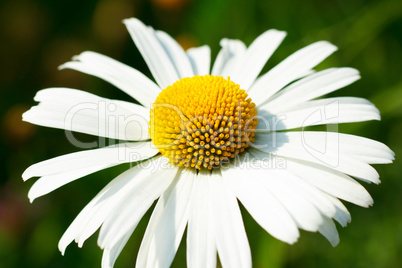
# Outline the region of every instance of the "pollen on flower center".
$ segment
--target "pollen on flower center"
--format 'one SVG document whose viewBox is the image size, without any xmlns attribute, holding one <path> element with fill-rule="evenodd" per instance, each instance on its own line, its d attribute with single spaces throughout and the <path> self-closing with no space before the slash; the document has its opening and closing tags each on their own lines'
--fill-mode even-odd
<svg viewBox="0 0 402 268">
<path fill-rule="evenodd" d="M 150 136 L 154 145 L 159 149 L 160 153 L 169 158 L 170 162 L 180 167 L 190 167 L 198 169 L 204 168 L 211 169 L 233 158 L 238 154 L 244 151 L 254 140 L 255 132 L 258 121 L 256 116 L 257 112 L 256 106 L 241 87 L 228 79 L 218 76 L 205 75 L 181 79 L 165 89 L 159 94 L 154 103 L 150 112 Z"/>
</svg>

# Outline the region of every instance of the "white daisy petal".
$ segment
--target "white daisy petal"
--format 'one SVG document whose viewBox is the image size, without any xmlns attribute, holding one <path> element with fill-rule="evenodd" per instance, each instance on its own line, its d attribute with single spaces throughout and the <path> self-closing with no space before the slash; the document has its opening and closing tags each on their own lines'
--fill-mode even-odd
<svg viewBox="0 0 402 268">
<path fill-rule="evenodd" d="M 31 203 L 35 199 L 52 191 L 64 185 L 87 175 L 109 167 L 129 162 L 138 161 L 151 157 L 158 153 L 157 149 L 151 147 L 150 142 L 145 143 L 139 143 L 134 146 L 129 143 L 121 144 L 104 148 L 79 152 L 66 155 L 40 162 L 28 168 L 23 174 L 23 178 L 27 179 L 36 176 L 42 176 L 32 186 L 28 194 Z M 135 155 L 135 159 L 131 158 Z"/>
<path fill-rule="evenodd" d="M 378 164 L 391 163 L 394 159 L 394 153 L 389 147 L 384 144 L 377 141 L 362 137 L 358 136 L 338 133 L 331 134 L 333 133 L 328 132 L 328 135 L 333 135 L 338 136 L 339 140 L 340 147 L 340 151 L 346 154 L 352 155 L 354 159 L 355 158 L 366 163 L 373 164 Z"/>
<path fill-rule="evenodd" d="M 287 170 L 285 166 L 281 168 L 275 166 L 275 161 L 274 156 L 269 156 L 265 153 L 254 149 L 250 149 L 249 152 L 262 162 L 260 164 L 261 167 L 266 166 L 274 167 L 269 171 L 280 176 L 281 180 L 285 183 L 289 185 L 298 191 L 301 196 L 310 202 L 324 215 L 329 218 L 333 218 L 336 213 L 336 208 L 328 194 L 318 189 Z M 261 164 L 264 163 L 264 165 Z"/>
<path fill-rule="evenodd" d="M 102 257 L 102 268 L 113 268 L 115 262 L 117 258 L 128 241 L 132 234 L 134 230 L 134 228 L 128 232 L 127 233 L 118 243 L 111 248 L 105 248 Z"/>
<path fill-rule="evenodd" d="M 319 231 L 323 236 L 327 238 L 327 239 L 331 244 L 331 245 L 335 247 L 339 242 L 339 235 L 337 231 L 336 227 L 333 221 L 330 219 L 326 217 L 324 217 L 324 221 L 322 225 L 320 226 Z"/>
<path fill-rule="evenodd" d="M 86 238 L 98 229 L 105 219 L 120 200 L 131 189 L 127 186 L 134 184 L 134 186 L 142 183 L 146 178 L 147 171 L 142 169 L 142 165 L 138 165 L 123 173 L 114 179 L 106 186 L 88 203 L 71 224 L 62 237 L 59 242 L 59 250 L 64 254 L 65 249 L 74 239 L 82 245 Z M 144 163 L 152 163 L 157 160 L 150 160 Z"/>
<path fill-rule="evenodd" d="M 112 166 L 112 165 L 105 164 L 105 165 L 92 166 L 90 167 L 74 170 L 68 172 L 57 174 L 44 176 L 37 180 L 31 187 L 28 193 L 28 197 L 31 203 L 37 198 L 49 193 L 57 189 L 66 184 L 83 177 L 90 174 L 94 173 L 100 170 L 105 169 Z"/>
<path fill-rule="evenodd" d="M 223 38 L 220 43 L 221 48 L 213 65 L 211 75 L 217 75 L 221 76 L 225 78 L 230 74 L 232 68 L 234 68 L 236 61 L 241 58 L 244 54 L 246 50 L 246 46 L 242 41 Z"/>
<path fill-rule="evenodd" d="M 282 175 L 280 178 L 289 185 L 293 185 L 295 188 L 299 189 L 299 193 L 301 197 L 306 199 L 324 215 L 331 218 L 335 216 L 336 210 L 336 206 L 329 200 L 328 195 L 312 186 L 299 178 L 288 172 L 284 170 L 279 170 L 274 173 Z"/>
<path fill-rule="evenodd" d="M 271 191 L 264 186 L 261 181 L 257 179 L 261 172 L 259 172 L 249 167 L 247 170 L 247 166 L 237 167 L 230 166 L 229 168 L 221 169 L 226 183 L 233 191 L 237 197 L 254 219 L 269 233 L 274 237 L 287 243 L 292 244 L 296 242 L 299 236 L 299 232 L 295 223 L 289 213 L 276 198 Z"/>
<path fill-rule="evenodd" d="M 156 198 L 157 192 L 152 196 L 152 191 L 161 192 L 163 188 L 167 188 L 173 179 L 175 172 L 177 172 L 177 168 L 160 169 L 154 174 L 157 175 L 164 172 L 166 176 L 164 182 L 158 182 L 159 178 L 152 179 L 152 169 L 163 163 L 163 158 L 159 157 L 136 166 L 121 174 L 109 183 L 81 212 L 72 223 L 59 242 L 59 249 L 63 252 L 68 244 L 74 239 L 78 244 L 81 247 L 85 241 L 100 227 L 111 214 L 119 210 L 122 206 L 121 205 L 127 203 L 127 199 L 134 199 L 138 202 L 137 206 L 139 210 L 131 216 L 136 218 L 137 221 L 133 221 L 131 226 L 123 230 L 121 235 L 115 238 L 113 243 L 106 244 L 104 248 L 114 248 L 127 234 L 132 233 L 141 218 L 148 208 Z M 144 193 L 137 193 L 142 189 L 149 190 L 149 197 Z M 150 189 L 154 183 L 159 186 Z M 135 199 L 130 195 L 137 195 Z M 145 165 L 149 168 L 144 168 Z"/>
<path fill-rule="evenodd" d="M 86 222 L 82 223 L 81 232 L 77 233 L 75 240 L 80 248 L 86 240 L 95 232 L 112 212 L 119 209 L 122 203 L 123 198 L 127 198 L 134 190 L 132 189 L 144 187 L 143 185 L 148 183 L 146 180 L 149 172 L 141 170 L 142 166 L 140 163 L 139 167 L 135 167 L 117 177 L 118 182 L 112 187 L 100 198 L 86 215 Z M 105 246 L 105 249 L 110 248 L 115 248 L 118 243 L 124 239 L 125 236 L 132 233 L 136 226 L 136 223 L 123 235 L 117 239 L 115 243 Z M 150 160 L 147 165 L 151 165 L 157 162 L 157 160 Z"/>
<path fill-rule="evenodd" d="M 337 98 L 330 98 L 305 102 L 290 108 L 289 110 L 277 113 L 261 108 L 259 110 L 262 115 L 265 113 L 267 114 L 263 120 L 267 120 L 269 124 L 269 131 L 276 131 L 316 125 L 333 124 L 341 123 L 358 122 L 373 120 L 380 120 L 380 115 L 378 110 L 372 103 L 365 99 L 348 97 L 339 97 Z"/>
<path fill-rule="evenodd" d="M 161 89 L 152 81 L 143 74 L 135 69 L 106 56 L 94 52 L 86 51 L 77 56 L 73 57 L 75 61 L 68 62 L 60 66 L 59 69 L 72 69 L 91 75 L 98 77 L 114 85 L 138 101 L 146 107 L 150 107 L 158 95 Z"/>
<path fill-rule="evenodd" d="M 346 86 L 354 82 L 360 78 L 359 72 L 355 69 L 351 68 L 331 68 L 316 73 L 297 81 L 284 89 L 270 99 L 266 104 L 261 106 L 261 108 L 269 109 L 269 111 L 274 111 L 279 112 L 285 110 L 289 107 L 305 102 L 324 95 Z"/>
<path fill-rule="evenodd" d="M 341 224 L 342 227 L 344 227 L 349 223 L 351 222 L 351 216 L 349 212 L 342 202 L 337 198 L 330 196 L 329 197 L 336 208 L 336 213 L 334 217 L 333 217 L 337 222 Z"/>
<path fill-rule="evenodd" d="M 275 196 L 284 206 L 288 210 L 290 214 L 294 219 L 299 228 L 309 231 L 317 231 L 319 226 L 322 222 L 322 218 L 320 213 L 308 199 L 304 198 L 297 189 L 294 185 L 288 183 L 282 178 L 286 178 L 286 176 L 279 176 L 279 174 L 272 172 L 266 172 L 266 177 L 260 177 L 261 180 L 265 187 L 269 188 Z"/>
<path fill-rule="evenodd" d="M 299 143 L 306 151 L 310 151 L 312 148 L 323 153 L 325 149 L 329 154 L 336 155 L 339 153 L 347 155 L 355 159 L 369 164 L 380 163 L 391 163 L 394 158 L 394 153 L 384 144 L 374 140 L 354 135 L 333 132 L 311 131 L 305 131 L 301 132 L 297 131 L 285 132 L 268 134 L 264 133 L 259 134 L 258 140 L 263 141 L 274 150 L 274 147 L 280 147 L 285 143 Z"/>
<path fill-rule="evenodd" d="M 177 71 L 179 78 L 192 77 L 194 74 L 190 61 L 186 53 L 183 49 L 171 36 L 166 33 L 162 31 L 156 31 L 157 38 L 158 38 L 168 55 Z"/>
<path fill-rule="evenodd" d="M 335 46 L 325 41 L 319 41 L 303 48 L 295 52 L 265 74 L 258 78 L 249 90 L 249 95 L 253 100 L 257 106 L 261 105 L 282 88 L 299 77 L 303 74 L 317 65 L 338 49 Z"/>
<path fill-rule="evenodd" d="M 346 188 L 349 185 L 342 184 L 342 181 L 346 175 L 342 173 L 335 172 L 327 168 L 327 172 L 319 173 L 322 167 L 319 165 L 310 163 L 319 167 L 318 170 L 311 169 L 306 168 L 310 164 L 305 165 L 305 163 L 300 164 L 300 169 L 294 169 L 294 162 L 299 162 L 296 160 L 287 158 L 283 159 L 286 166 L 275 166 L 275 161 L 272 161 L 273 155 L 265 155 L 261 152 L 254 149 L 249 150 L 259 159 L 266 161 L 271 161 L 271 163 L 266 163 L 262 165 L 260 163 L 259 167 L 263 166 L 265 167 L 269 164 L 273 167 L 272 172 L 286 173 L 286 176 L 280 177 L 284 180 L 289 180 L 289 183 L 293 183 L 295 187 L 299 187 L 302 194 L 304 193 L 305 198 L 310 200 L 320 211 L 325 217 L 323 218 L 333 218 L 339 222 L 344 227 L 352 220 L 349 213 L 345 206 L 336 198 L 330 194 L 337 196 L 337 191 L 342 192 L 342 187 Z M 335 187 L 336 191 L 330 191 L 331 194 L 321 190 L 320 183 L 309 183 L 310 181 L 327 180 L 332 183 L 328 187 L 330 188 L 333 183 L 335 186 L 339 179 L 335 176 L 339 175 L 341 181 L 339 187 Z M 361 194 L 360 190 L 363 190 L 363 195 L 367 195 L 365 189 L 355 182 L 358 187 L 350 191 L 353 196 Z M 347 190 L 341 196 L 347 196 L 349 191 Z M 238 189 L 247 189 L 246 185 L 243 186 Z M 303 183 L 303 178 L 307 178 L 307 182 Z M 241 170 L 236 170 L 232 172 L 235 174 Z M 250 179 L 248 178 L 244 180 L 250 183 Z M 262 186 L 251 188 L 258 189 Z M 304 173 L 301 171 L 304 167 L 305 169 Z M 252 196 L 256 196 L 254 190 Z M 329 178 L 328 174 L 333 174 Z M 313 186 L 309 188 L 307 185 Z M 358 192 L 353 193 L 354 190 Z M 335 207 L 335 214 L 333 210 Z M 371 200 L 370 196 L 367 197 Z"/>
<path fill-rule="evenodd" d="M 379 174 L 369 165 L 353 155 L 345 152 L 345 148 L 347 144 L 343 144 L 339 137 L 346 134 L 333 133 L 329 132 L 315 132 L 306 131 L 302 132 L 287 132 L 263 134 L 260 132 L 256 139 L 260 151 L 271 153 L 281 156 L 309 161 L 343 172 L 356 177 L 362 180 L 379 183 Z M 359 146 L 359 150 L 363 153 L 365 148 Z M 358 150 L 356 154 L 360 152 Z"/>
<path fill-rule="evenodd" d="M 231 80 L 235 82 L 241 86 L 241 88 L 247 90 L 255 80 L 270 57 L 274 52 L 286 36 L 286 33 L 284 32 L 272 29 L 265 32 L 258 37 L 253 42 L 248 48 L 244 54 L 238 59 L 228 75 L 230 76 Z"/>
<path fill-rule="evenodd" d="M 123 20 L 135 44 L 142 55 L 155 79 L 161 88 L 165 88 L 172 84 L 180 78 L 178 73 L 177 73 L 175 64 L 169 56 L 163 45 L 158 38 L 153 28 L 145 26 L 142 22 L 135 18 Z"/>
<path fill-rule="evenodd" d="M 68 172 L 74 169 L 79 169 L 102 165 L 115 165 L 123 163 L 139 161 L 143 159 L 149 158 L 155 155 L 160 151 L 149 142 L 138 142 L 136 143 L 123 143 L 102 148 L 77 152 L 52 158 L 35 164 L 26 169 L 22 176 L 24 180 L 34 177 L 53 175 Z"/>
<path fill-rule="evenodd" d="M 99 235 L 98 243 L 101 248 L 110 247 L 114 246 L 131 228 L 135 227 L 148 209 L 157 198 L 169 187 L 177 173 L 178 167 L 167 164 L 164 157 L 160 157 L 156 160 L 152 161 L 150 165 L 142 166 L 141 174 L 137 174 L 134 181 L 138 181 L 139 182 L 127 187 L 127 194 L 121 197 L 117 205 L 120 209 L 111 211 L 103 223 Z"/>
<path fill-rule="evenodd" d="M 357 205 L 365 207 L 372 205 L 373 201 L 366 189 L 353 179 L 341 172 L 336 171 L 322 165 L 317 164 L 301 160 L 293 159 L 286 159 L 287 169 L 288 170 L 312 185 L 334 196 Z"/>
<path fill-rule="evenodd" d="M 66 88 L 50 88 L 39 91 L 35 97 L 35 100 L 40 102 L 38 105 L 33 107 L 23 114 L 23 120 L 38 125 L 85 133 L 102 137 L 125 140 L 142 140 L 149 139 L 148 127 L 149 117 L 149 110 L 139 105 L 132 103 L 102 98 L 95 95 L 78 90 Z"/>
<path fill-rule="evenodd" d="M 303 189 L 298 186 L 286 172 L 282 172 L 275 170 L 263 168 L 263 165 L 258 157 L 253 159 L 255 165 L 253 166 L 254 172 L 253 177 L 261 181 L 262 185 L 273 194 L 280 203 L 284 206 L 300 228 L 310 231 L 317 231 L 322 221 L 321 215 L 318 209 L 303 194 Z M 270 162 L 270 159 L 265 160 Z"/>
<path fill-rule="evenodd" d="M 217 263 L 217 259 L 215 238 L 213 222 L 213 215 L 212 211 L 215 204 L 211 202 L 209 185 L 210 175 L 208 172 L 201 170 L 194 182 L 194 190 L 191 199 L 191 212 L 189 217 L 187 233 L 187 266 L 190 268 L 215 268 Z"/>
<path fill-rule="evenodd" d="M 207 75 L 210 73 L 211 55 L 211 51 L 209 46 L 205 45 L 204 46 L 193 48 L 188 49 L 186 52 L 191 64 L 192 68 L 194 72 L 194 75 Z"/>
<path fill-rule="evenodd" d="M 246 233 L 244 228 L 243 221 L 237 201 L 235 196 L 227 187 L 222 178 L 220 171 L 213 171 L 210 182 L 211 200 L 215 205 L 212 212 L 214 213 L 216 242 L 218 253 L 223 267 L 251 267 L 251 253 Z"/>
<path fill-rule="evenodd" d="M 332 218 L 336 215 L 336 207 L 332 201 L 328 198 L 328 194 L 324 192 L 320 191 L 316 188 L 306 183 L 295 176 L 290 176 L 293 174 L 286 174 L 287 178 L 292 178 L 293 181 L 297 182 L 296 186 L 301 186 L 300 195 L 311 203 L 317 209 L 318 209 L 321 214 L 327 217 Z"/>
<path fill-rule="evenodd" d="M 165 191 L 160 198 L 153 212 L 145 233 L 137 258 L 136 267 L 170 267 L 180 243 L 188 220 L 190 205 L 190 197 L 193 193 L 193 183 L 196 176 L 196 172 L 192 170 L 183 170 L 182 174 L 178 175 L 177 183 L 170 186 L 171 189 Z"/>
</svg>

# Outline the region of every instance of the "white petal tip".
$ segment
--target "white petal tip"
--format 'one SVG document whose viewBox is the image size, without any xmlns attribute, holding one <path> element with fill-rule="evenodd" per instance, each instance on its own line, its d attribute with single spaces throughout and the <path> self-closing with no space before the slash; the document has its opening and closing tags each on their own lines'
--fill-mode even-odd
<svg viewBox="0 0 402 268">
<path fill-rule="evenodd" d="M 325 44 L 329 49 L 330 47 L 330 50 L 334 51 L 334 52 L 338 50 L 338 47 L 331 43 L 327 41 L 318 41 L 317 44 L 323 45 Z"/>
<path fill-rule="evenodd" d="M 99 235 L 97 242 L 98 247 L 102 249 L 103 251 L 105 248 L 105 246 L 104 239 L 101 240 L 101 236 Z"/>
<path fill-rule="evenodd" d="M 294 240 L 285 241 L 283 242 L 289 243 L 287 244 L 291 245 L 295 244 L 298 240 L 298 238 Z"/>
<path fill-rule="evenodd" d="M 33 188 L 32 186 L 28 193 L 28 196 L 30 203 L 34 203 L 32 202 L 39 196 L 32 191 Z"/>
<path fill-rule="evenodd" d="M 342 220 L 334 218 L 340 225 L 344 228 L 349 224 L 351 223 L 352 219 L 350 214 L 346 215 L 347 218 L 346 219 L 342 219 Z"/>
<path fill-rule="evenodd" d="M 57 68 L 58 71 L 59 69 L 59 71 L 67 68 L 66 65 L 67 64 L 61 64 L 63 65 L 59 65 Z"/>
<path fill-rule="evenodd" d="M 33 177 L 27 169 L 22 175 L 22 177 L 23 181 L 27 181 L 29 179 Z"/>
<path fill-rule="evenodd" d="M 74 67 L 75 67 L 77 63 L 81 63 L 77 61 L 79 61 L 79 56 L 77 55 L 73 57 L 72 56 L 72 61 L 67 62 L 59 66 L 58 67 L 59 72 L 61 70 L 70 69 L 74 69 Z"/>
<path fill-rule="evenodd" d="M 368 208 L 374 205 L 374 201 L 371 196 L 367 196 L 366 199 L 359 201 L 361 202 L 356 202 L 355 204 L 365 208 Z"/>
<path fill-rule="evenodd" d="M 334 247 L 335 247 L 339 244 L 340 240 L 338 236 L 336 240 L 329 241 L 329 242 L 333 248 Z"/>
<path fill-rule="evenodd" d="M 300 235 L 299 233 L 297 236 L 292 237 L 288 237 L 284 238 L 283 236 L 283 238 L 275 237 L 277 239 L 290 245 L 291 245 L 295 244 L 299 239 Z"/>
<path fill-rule="evenodd" d="M 29 122 L 29 117 L 31 113 L 32 107 L 31 109 L 27 111 L 22 114 L 22 121 Z"/>
<path fill-rule="evenodd" d="M 125 25 L 132 24 L 137 24 L 144 25 L 141 21 L 136 18 L 127 18 L 129 19 L 124 19 L 123 22 Z"/>
<path fill-rule="evenodd" d="M 334 68 L 329 68 L 331 69 L 340 71 L 345 72 L 347 72 L 349 76 L 357 76 L 356 79 L 360 79 L 361 78 L 360 76 L 360 72 L 359 70 L 352 67 L 332 67 Z"/>
<path fill-rule="evenodd" d="M 267 30 L 264 34 L 266 33 L 270 33 L 270 34 L 274 33 L 280 35 L 281 35 L 282 39 L 283 38 L 287 35 L 287 32 L 285 31 L 283 31 L 275 29 L 271 29 Z"/>
<path fill-rule="evenodd" d="M 127 18 L 129 19 L 124 19 L 121 21 L 125 24 L 129 23 L 133 18 Z"/>
<path fill-rule="evenodd" d="M 49 192 L 44 192 L 39 189 L 35 186 L 36 182 L 35 183 L 30 189 L 28 193 L 28 197 L 30 201 L 30 203 L 34 203 L 32 202 L 39 197 L 40 197 L 48 193 Z"/>
<path fill-rule="evenodd" d="M 379 185 L 381 182 L 379 178 L 376 178 L 371 181 L 372 182 L 377 185 Z"/>
<path fill-rule="evenodd" d="M 68 244 L 67 245 L 64 243 L 63 243 L 60 241 L 58 245 L 58 248 L 62 256 L 66 255 L 65 254 L 66 246 L 67 248 Z"/>
<path fill-rule="evenodd" d="M 354 73 L 353 81 L 349 83 L 351 84 L 361 79 L 361 77 L 357 70 L 356 69 L 357 73 L 355 75 Z"/>
</svg>

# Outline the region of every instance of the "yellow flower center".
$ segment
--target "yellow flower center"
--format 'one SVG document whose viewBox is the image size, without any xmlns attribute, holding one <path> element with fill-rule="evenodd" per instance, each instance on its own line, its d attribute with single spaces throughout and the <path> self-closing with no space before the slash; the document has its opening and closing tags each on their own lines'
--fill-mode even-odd
<svg viewBox="0 0 402 268">
<path fill-rule="evenodd" d="M 253 142 L 258 121 L 256 116 L 257 112 L 255 105 L 241 87 L 228 79 L 218 76 L 205 75 L 181 79 L 165 89 L 159 94 L 152 106 L 149 132 L 153 143 L 159 150 L 161 154 L 169 158 L 170 162 L 181 167 L 190 167 L 198 169 L 205 168 L 210 169 L 217 167 L 233 158 L 238 154 L 244 151 Z"/>
</svg>

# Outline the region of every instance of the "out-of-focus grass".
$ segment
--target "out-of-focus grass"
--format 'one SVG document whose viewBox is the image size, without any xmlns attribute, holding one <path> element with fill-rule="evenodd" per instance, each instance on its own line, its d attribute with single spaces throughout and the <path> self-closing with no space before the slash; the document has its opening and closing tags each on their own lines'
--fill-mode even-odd
<svg viewBox="0 0 402 268">
<path fill-rule="evenodd" d="M 378 186 L 364 184 L 375 200 L 374 208 L 366 209 L 347 204 L 352 214 L 353 221 L 345 230 L 338 225 L 341 241 L 335 249 L 320 235 L 302 232 L 299 243 L 290 246 L 272 238 L 243 210 L 244 221 L 252 250 L 254 267 L 398 267 L 402 261 L 402 195 L 401 164 L 398 156 L 402 153 L 402 86 L 401 79 L 402 39 L 402 6 L 398 0 L 370 1 L 324 1 L 188 0 L 121 0 L 55 1 L 3 0 L 0 4 L 0 55 L 2 60 L 0 75 L 0 106 L 2 133 L 0 157 L 2 175 L 0 179 L 0 267 L 100 267 L 101 251 L 96 244 L 96 235 L 90 238 L 81 250 L 74 244 L 69 246 L 63 258 L 58 251 L 57 243 L 64 231 L 80 210 L 107 182 L 128 166 L 118 167 L 96 173 L 64 187 L 29 204 L 26 195 L 34 180 L 23 183 L 20 176 L 23 170 L 35 162 L 78 150 L 67 142 L 63 131 L 33 126 L 20 122 L 20 113 L 34 104 L 33 97 L 36 91 L 42 88 L 56 86 L 78 88 L 106 97 L 130 100 L 125 94 L 98 79 L 72 71 L 57 71 L 56 67 L 84 50 L 94 50 L 131 65 L 149 75 L 149 71 L 120 21 L 124 18 L 134 16 L 173 35 L 185 47 L 206 44 L 211 45 L 213 57 L 218 53 L 221 37 L 239 38 L 248 44 L 266 29 L 275 28 L 288 31 L 288 37 L 266 65 L 267 70 L 296 50 L 314 41 L 327 40 L 337 45 L 340 50 L 320 65 L 319 69 L 335 66 L 351 66 L 360 70 L 363 79 L 330 95 L 337 96 L 356 96 L 368 98 L 382 111 L 382 121 L 340 125 L 339 131 L 368 137 L 384 142 L 396 152 L 396 160 L 393 165 L 377 166 L 383 182 Z M 126 267 L 133 265 L 150 213 L 148 212 L 119 258 L 116 267 Z M 185 266 L 185 242 L 180 247 L 173 267 Z M 85 138 L 95 140 L 94 136 Z"/>
</svg>

